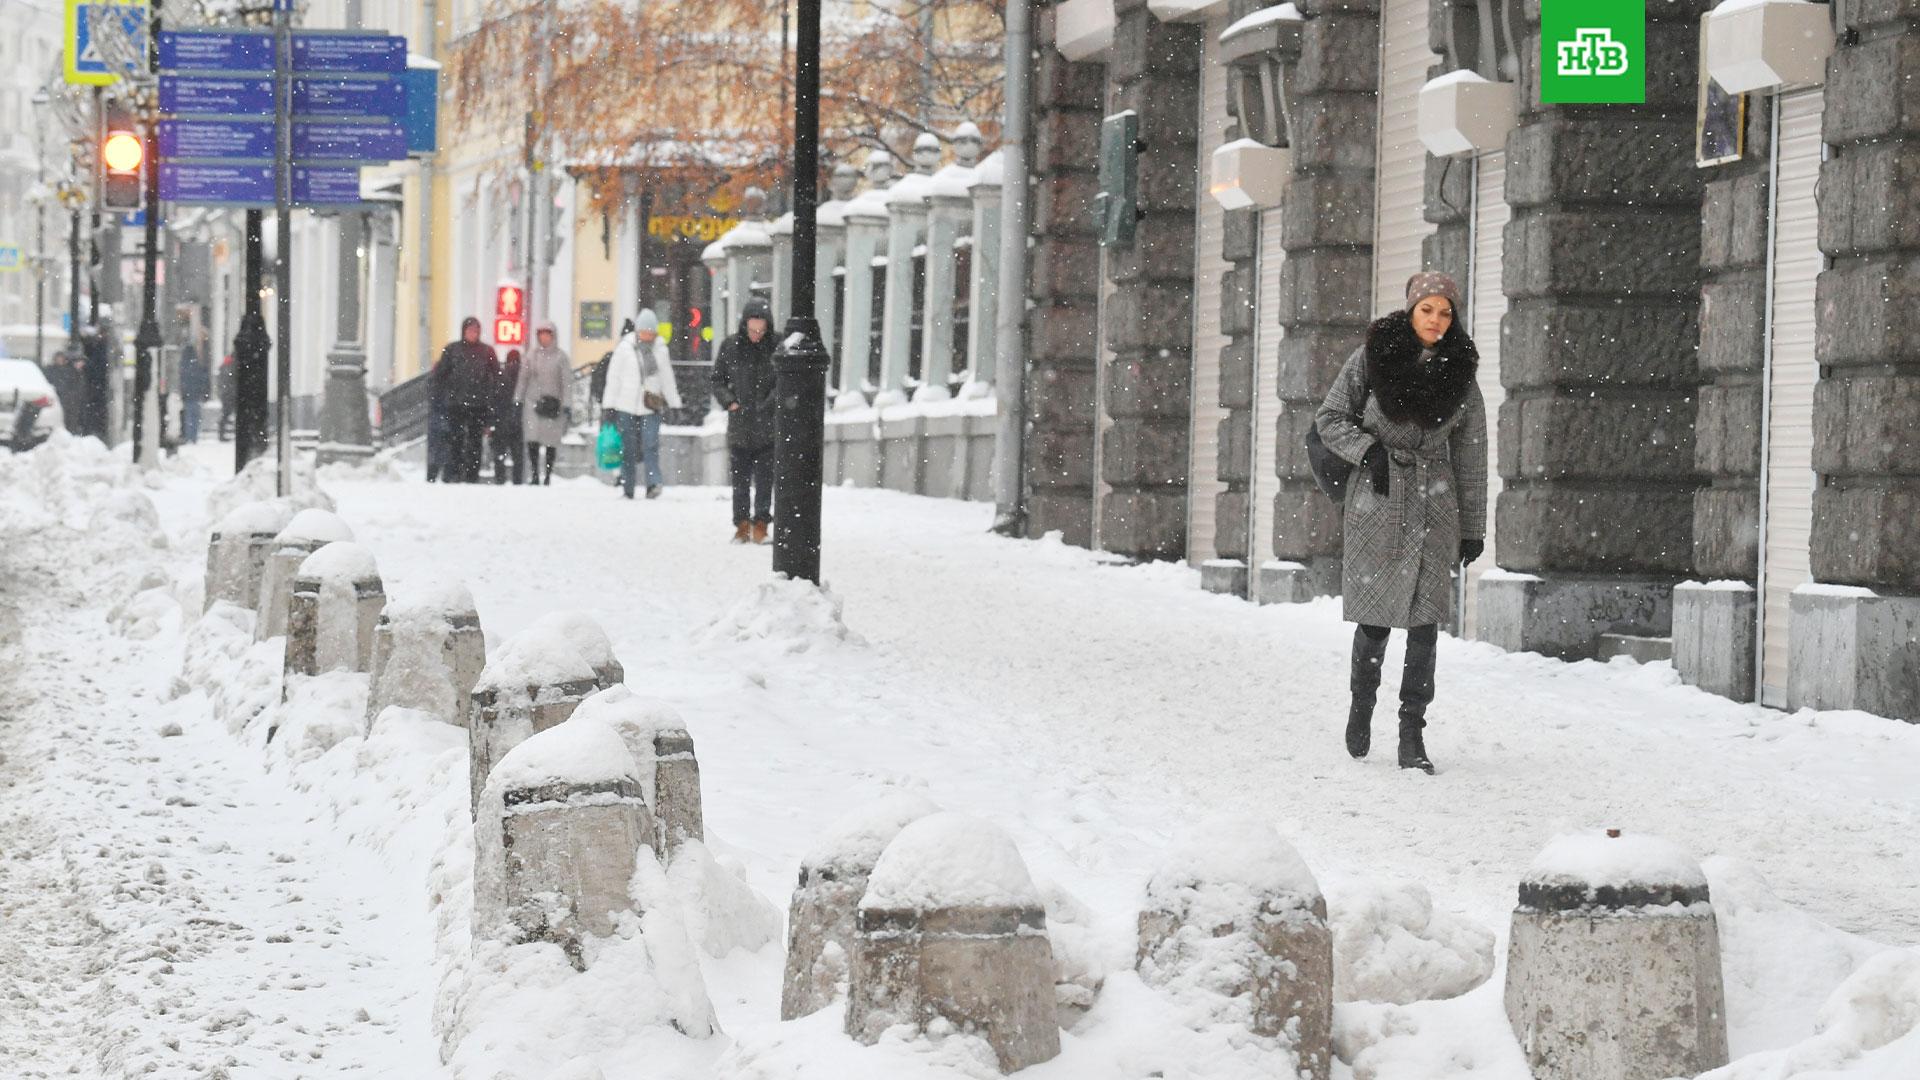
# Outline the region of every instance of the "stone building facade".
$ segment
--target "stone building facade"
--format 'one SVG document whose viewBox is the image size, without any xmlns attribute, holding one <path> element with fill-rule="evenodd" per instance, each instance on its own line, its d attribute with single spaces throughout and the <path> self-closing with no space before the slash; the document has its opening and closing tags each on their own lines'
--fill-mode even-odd
<svg viewBox="0 0 1920 1080">
<path fill-rule="evenodd" d="M 1297 601 L 1339 589 L 1340 511 L 1313 488 L 1301 444 L 1315 405 L 1371 319 L 1400 305 L 1395 280 L 1414 269 L 1445 269 L 1461 280 L 1493 424 L 1490 560 L 1467 574 L 1461 634 L 1567 658 L 1671 655 L 1683 678 L 1724 695 L 1785 707 L 1854 708 L 1920 720 L 1920 244 L 1920 210 L 1906 163 L 1920 144 L 1920 110 L 1891 89 L 1920 74 L 1917 0 L 1821 5 L 1769 0 L 1716 10 L 1709 0 L 1649 3 L 1643 104 L 1540 104 L 1540 6 L 1520 0 L 1304 0 L 1268 8 L 1252 0 L 1065 0 L 1038 18 L 1028 473 L 1031 528 L 1133 557 L 1204 561 L 1207 586 L 1267 601 Z M 1140 115 L 1140 217 L 1132 245 L 1101 248 L 1094 215 L 1101 117 L 1130 107 Z M 1202 149 L 1251 138 L 1283 151 L 1284 190 L 1265 206 L 1234 205 L 1195 228 L 1224 182 Z M 1799 20 L 1785 54 L 1776 33 L 1750 58 L 1725 27 L 1738 18 Z M 1278 117 L 1243 116 L 1250 94 L 1203 92 L 1228 64 L 1230 89 L 1270 76 Z M 1707 94 L 1708 68 L 1741 92 Z M 1429 103 L 1471 101 L 1470 121 Z M 1183 440 L 1219 432 L 1199 456 Z M 1220 309 L 1191 315 L 1201 293 Z"/>
</svg>

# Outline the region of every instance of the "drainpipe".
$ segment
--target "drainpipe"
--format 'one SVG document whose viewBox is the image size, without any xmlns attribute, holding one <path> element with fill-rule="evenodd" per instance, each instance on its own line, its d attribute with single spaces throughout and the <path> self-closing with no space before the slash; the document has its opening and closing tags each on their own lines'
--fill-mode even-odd
<svg viewBox="0 0 1920 1080">
<path fill-rule="evenodd" d="M 1002 150 L 1005 177 L 1000 214 L 1000 256 L 996 334 L 999 411 L 994 464 L 996 507 L 995 532 L 1005 536 L 1024 537 L 1026 530 L 1024 487 L 1027 361 L 1025 331 L 1028 267 L 1029 191 L 1028 131 L 1032 48 L 1031 19 L 1032 0 L 1008 0 L 1006 9 L 1005 84 Z"/>
</svg>

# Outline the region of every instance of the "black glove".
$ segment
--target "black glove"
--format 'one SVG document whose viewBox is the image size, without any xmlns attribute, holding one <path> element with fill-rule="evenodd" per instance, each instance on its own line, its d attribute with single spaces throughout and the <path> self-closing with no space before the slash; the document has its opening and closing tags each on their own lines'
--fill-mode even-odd
<svg viewBox="0 0 1920 1080">
<path fill-rule="evenodd" d="M 1485 542 L 1481 539 L 1463 539 L 1460 543 L 1460 560 L 1463 565 L 1468 565 L 1474 562 L 1485 552 Z"/>
<path fill-rule="evenodd" d="M 1388 452 L 1382 443 L 1376 442 L 1364 454 L 1361 464 L 1370 470 L 1373 490 L 1377 495 L 1384 496 L 1389 493 L 1389 482 L 1390 460 Z"/>
</svg>

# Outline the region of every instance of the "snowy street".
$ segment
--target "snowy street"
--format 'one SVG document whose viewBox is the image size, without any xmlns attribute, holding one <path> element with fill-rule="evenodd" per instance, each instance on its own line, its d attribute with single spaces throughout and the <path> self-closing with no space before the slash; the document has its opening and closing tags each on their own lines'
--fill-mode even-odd
<svg viewBox="0 0 1920 1080">
<path fill-rule="evenodd" d="M 1187 566 L 1129 566 L 1054 542 L 988 536 L 990 506 L 870 491 L 830 490 L 824 510 L 824 577 L 834 602 L 770 579 L 767 548 L 731 546 L 723 490 L 674 487 L 659 501 L 624 502 L 592 479 L 539 488 L 428 485 L 379 466 L 321 472 L 320 484 L 378 562 L 390 596 L 438 573 L 468 585 L 492 645 L 552 610 L 584 610 L 607 628 L 634 692 L 677 709 L 699 748 L 709 847 L 761 897 L 736 901 L 737 926 L 693 926 L 720 1035 L 701 1041 L 508 1007 L 536 1000 L 465 991 L 464 867 L 465 743 L 458 730 L 327 734 L 270 690 L 254 687 L 279 737 L 183 675 L 182 660 L 219 628 L 195 630 L 219 446 L 171 465 L 149 489 L 166 547 L 113 494 L 126 470 L 75 445 L 4 460 L 0 488 L 0 680 L 0 1076 L 543 1078 L 580 1055 L 615 1080 L 652 1076 L 954 1077 L 984 1074 L 962 1049 L 856 1045 L 838 1032 L 838 1011 L 778 1023 L 782 936 L 753 931 L 786 907 L 798 864 L 834 818 L 892 787 L 1004 827 L 1046 893 L 1057 953 L 1104 989 L 1039 1078 L 1233 1077 L 1257 1073 L 1258 1051 L 1217 1023 L 1185 1027 L 1132 973 L 1134 924 L 1146 878 L 1181 829 L 1226 814 L 1268 822 L 1297 847 L 1327 892 L 1337 957 L 1336 1078 L 1526 1077 L 1499 994 L 1517 881 L 1556 834 L 1605 826 L 1666 837 L 1704 861 L 1720 923 L 1733 1064 L 1715 1080 L 1920 1075 L 1920 960 L 1885 978 L 1884 1032 L 1835 1050 L 1815 1022 L 1831 992 L 1878 952 L 1920 944 L 1920 728 L 1857 714 L 1773 713 L 1680 686 L 1669 665 L 1564 663 L 1445 638 L 1428 743 L 1441 772 L 1430 778 L 1393 767 L 1390 738 L 1401 638 L 1389 653 L 1372 759 L 1354 763 L 1341 745 L 1350 631 L 1334 601 L 1260 607 L 1202 592 Z M 233 672 L 274 659 L 266 644 L 234 649 Z M 750 947 L 714 946 L 729 931 Z"/>
</svg>

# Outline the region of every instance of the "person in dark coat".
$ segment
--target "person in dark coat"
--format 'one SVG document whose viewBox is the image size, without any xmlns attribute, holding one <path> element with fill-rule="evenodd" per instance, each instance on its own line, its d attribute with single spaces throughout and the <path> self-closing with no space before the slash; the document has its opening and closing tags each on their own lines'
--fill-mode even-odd
<svg viewBox="0 0 1920 1080">
<path fill-rule="evenodd" d="M 511 482 L 518 485 L 525 482 L 525 453 L 521 416 L 521 404 L 517 397 L 523 356 L 517 348 L 508 351 L 497 372 L 491 440 L 493 479 L 496 484 L 506 483 L 509 475 L 507 463 L 511 462 Z"/>
<path fill-rule="evenodd" d="M 755 298 L 746 304 L 738 330 L 723 342 L 713 372 L 713 394 L 728 414 L 728 441 L 733 492 L 733 517 L 736 528 L 733 543 L 765 543 L 772 516 L 776 408 L 771 311 L 766 301 Z"/>
<path fill-rule="evenodd" d="M 182 405 L 182 438 L 189 443 L 197 443 L 205 404 L 211 396 L 211 377 L 200 349 L 190 342 L 182 347 L 180 362 L 180 385 Z"/>
<path fill-rule="evenodd" d="M 221 407 L 217 433 L 218 439 L 223 442 L 230 440 L 237 401 L 237 372 L 233 356 L 229 353 L 223 357 L 218 370 L 216 383 Z"/>
<path fill-rule="evenodd" d="M 443 476 L 447 482 L 478 483 L 484 431 L 492 419 L 497 390 L 499 361 L 493 349 L 481 341 L 481 320 L 470 316 L 463 321 L 461 339 L 446 346 L 430 373 L 430 399 L 446 416 L 448 454 Z"/>
<path fill-rule="evenodd" d="M 1431 773 L 1435 770 L 1424 745 L 1425 713 L 1433 698 L 1438 624 L 1451 618 L 1452 573 L 1484 552 L 1488 463 L 1485 405 L 1476 379 L 1478 350 L 1457 319 L 1459 287 L 1448 275 L 1426 271 L 1409 279 L 1405 308 L 1370 324 L 1364 344 L 1349 357 L 1315 417 L 1326 448 L 1355 466 L 1345 497 L 1342 595 L 1345 618 L 1356 623 L 1350 678 L 1352 700 L 1345 739 L 1351 755 L 1362 758 L 1370 748 L 1372 714 L 1391 627 L 1407 630 L 1405 666 L 1400 692 L 1398 765 Z"/>
<path fill-rule="evenodd" d="M 80 407 L 87 393 L 81 366 L 64 350 L 56 350 L 44 369 L 44 373 L 62 407 L 64 425 L 69 432 L 80 433 L 77 426 L 81 421 Z"/>
</svg>

